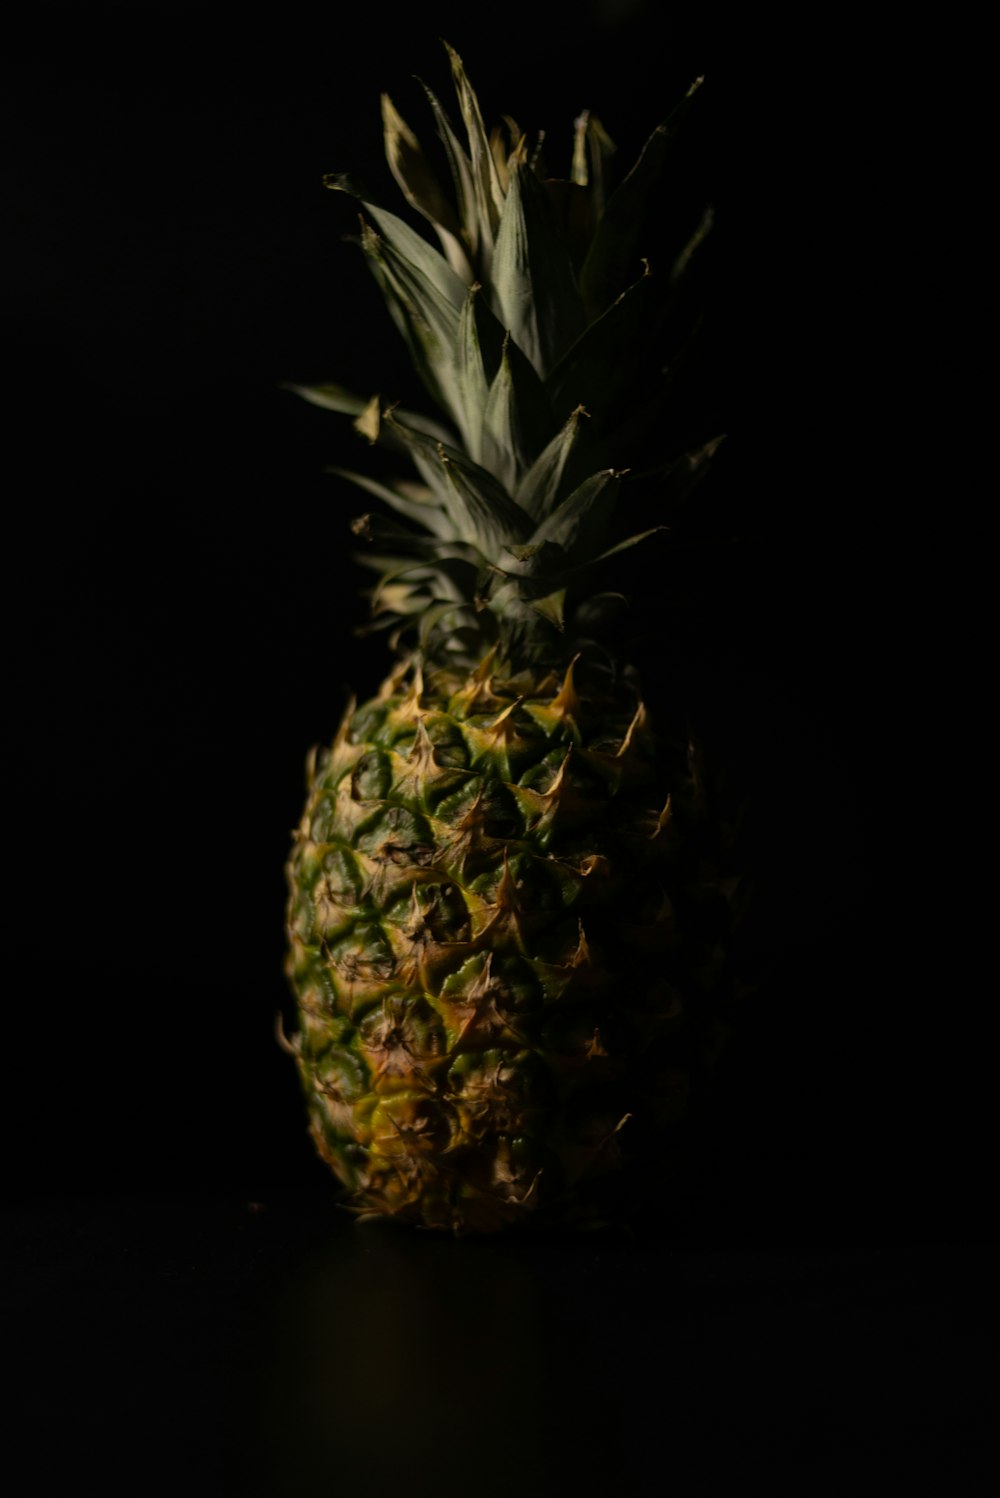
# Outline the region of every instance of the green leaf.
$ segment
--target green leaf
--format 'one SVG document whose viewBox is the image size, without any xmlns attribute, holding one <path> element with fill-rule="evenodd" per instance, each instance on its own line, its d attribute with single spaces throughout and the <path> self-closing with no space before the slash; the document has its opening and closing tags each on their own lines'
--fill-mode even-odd
<svg viewBox="0 0 1000 1498">
<path fill-rule="evenodd" d="M 625 595 L 619 592 L 605 591 L 590 595 L 574 610 L 574 624 L 577 631 L 598 632 L 603 630 L 609 622 L 620 615 L 628 606 L 628 601 Z"/>
<path fill-rule="evenodd" d="M 530 527 L 528 517 L 504 491 L 493 476 L 460 451 L 443 443 L 434 443 L 418 433 L 398 428 L 425 483 L 431 487 L 450 517 L 456 537 L 475 547 L 486 557 L 497 556 L 506 544 L 525 540 Z M 386 424 L 392 423 L 392 413 L 386 413 Z"/>
<path fill-rule="evenodd" d="M 456 392 L 453 387 L 454 365 L 449 344 L 448 307 L 435 304 L 431 295 L 404 261 L 392 255 L 388 247 L 368 225 L 363 225 L 362 244 L 393 320 L 406 342 L 412 364 L 434 401 L 452 416 Z"/>
<path fill-rule="evenodd" d="M 535 520 L 541 520 L 604 461 L 600 443 L 593 435 L 585 408 L 579 405 L 571 414 L 561 429 L 546 446 L 522 478 L 514 493 L 515 501 Z"/>
<path fill-rule="evenodd" d="M 504 194 L 475 93 L 470 84 L 458 53 L 445 41 L 451 64 L 452 76 L 468 138 L 473 192 L 476 208 L 481 274 L 489 274 L 495 236 L 504 204 Z"/>
<path fill-rule="evenodd" d="M 387 92 L 381 96 L 385 151 L 390 168 L 407 201 L 433 225 L 439 237 L 450 267 L 466 285 L 474 279 L 462 235 L 461 225 L 452 205 L 445 195 L 417 139 L 395 107 Z"/>
<path fill-rule="evenodd" d="M 564 625 L 565 588 L 546 592 L 532 587 L 531 583 L 517 578 L 503 582 L 492 590 L 487 601 L 488 609 L 501 620 L 505 637 L 515 643 L 518 658 L 532 659 L 532 646 L 539 647 L 537 626 L 540 617 L 556 631 L 562 632 Z"/>
<path fill-rule="evenodd" d="M 462 227 L 462 237 L 471 264 L 474 268 L 480 264 L 480 234 L 471 163 L 446 113 L 434 93 L 422 80 L 418 80 L 425 91 L 435 118 L 437 133 L 445 149 L 458 205 L 458 214 Z"/>
<path fill-rule="evenodd" d="M 656 187 L 665 158 L 693 99 L 703 80 L 698 78 L 666 120 L 657 127 L 647 141 L 636 163 L 609 200 L 599 223 L 581 274 L 581 291 L 590 319 L 598 316 L 634 274 L 638 253 L 638 238 L 642 230 L 646 211 Z"/>
<path fill-rule="evenodd" d="M 583 305 L 575 282 L 567 244 L 556 228 L 544 189 L 523 159 L 523 153 L 511 157 L 509 188 L 497 237 L 491 275 L 498 317 L 543 379 L 585 326 Z"/>
<path fill-rule="evenodd" d="M 574 183 L 589 189 L 594 222 L 598 221 L 604 212 L 605 200 L 604 183 L 606 162 L 616 150 L 615 144 L 608 135 L 599 119 L 588 111 L 583 111 L 575 122 L 572 179 Z"/>
<path fill-rule="evenodd" d="M 475 547 L 486 557 L 496 556 L 509 542 L 523 540 L 527 531 L 526 518 L 508 498 L 505 509 L 501 511 L 491 496 L 494 480 L 482 470 L 475 472 L 473 466 L 448 456 L 442 443 L 439 447 L 439 455 L 445 479 L 451 491 L 451 501 L 448 506 L 460 538 Z M 483 475 L 491 480 L 488 486 L 482 482 Z"/>
<path fill-rule="evenodd" d="M 455 604 L 467 604 L 474 590 L 477 568 L 458 558 L 444 558 L 434 563 L 423 560 L 409 561 L 397 557 L 359 553 L 356 560 L 367 568 L 378 572 L 381 576 L 372 593 L 373 607 L 405 578 L 411 580 L 405 591 L 411 599 L 423 599 L 407 611 L 402 595 L 398 593 L 390 606 L 397 612 L 419 612 L 426 606 L 429 589 L 424 585 L 429 584 L 437 592 L 430 592 L 430 597 Z"/>
<path fill-rule="evenodd" d="M 531 538 L 533 545 L 548 541 L 564 548 L 571 558 L 592 555 L 601 544 L 616 502 L 621 472 L 605 469 L 589 477 L 538 526 Z"/>
<path fill-rule="evenodd" d="M 704 211 L 697 227 L 683 247 L 671 267 L 670 276 L 671 286 L 676 285 L 684 276 L 693 257 L 710 232 L 714 224 L 714 211 L 710 205 Z"/>
<path fill-rule="evenodd" d="M 634 379 L 635 349 L 642 346 L 651 309 L 651 276 L 647 265 L 642 276 L 620 296 L 602 316 L 588 326 L 552 371 L 546 383 L 557 418 L 564 419 L 581 403 L 591 415 L 598 430 L 603 430 L 605 420 L 619 390 Z"/>
<path fill-rule="evenodd" d="M 402 515 L 443 539 L 454 539 L 454 528 L 447 514 L 440 505 L 432 501 L 421 502 L 391 486 L 354 471 L 334 466 L 327 471 L 350 482 L 381 500 Z"/>
<path fill-rule="evenodd" d="M 376 233 L 366 221 L 362 220 L 361 246 L 368 257 L 391 313 L 406 341 L 415 366 L 433 398 L 454 418 L 462 400 L 455 376 L 454 352 L 460 315 L 468 289 L 444 258 L 405 222 L 372 202 L 343 177 L 328 179 L 328 185 L 360 197 L 382 233 Z"/>
<path fill-rule="evenodd" d="M 462 407 L 458 423 L 469 455 L 477 462 L 483 463 L 483 419 L 490 383 L 499 364 L 502 351 L 502 331 L 483 302 L 481 286 L 477 283 L 470 288 L 459 322 L 456 352 L 457 380 L 462 393 Z"/>
<path fill-rule="evenodd" d="M 532 600 L 531 605 L 535 612 L 543 617 L 559 631 L 563 631 L 564 627 L 566 592 L 565 588 Z"/>
<path fill-rule="evenodd" d="M 441 254 L 401 218 L 382 207 L 346 175 L 330 174 L 325 180 L 327 186 L 334 190 L 346 192 L 362 203 L 378 226 L 383 239 L 391 248 L 395 255 L 408 262 L 419 275 L 433 288 L 438 298 L 451 306 L 457 316 L 465 299 L 467 284 L 452 268 Z"/>
<path fill-rule="evenodd" d="M 312 404 L 333 411 L 354 416 L 360 415 L 369 404 L 369 399 L 360 396 L 337 384 L 329 383 L 313 386 L 297 384 L 292 382 L 283 382 L 282 388 L 288 389 Z"/>
<path fill-rule="evenodd" d="M 281 385 L 317 407 L 357 417 L 362 415 L 370 408 L 371 398 L 366 399 L 336 384 L 326 384 L 311 386 L 285 382 Z M 449 441 L 452 433 L 431 418 L 401 407 L 393 407 L 393 413 L 397 424 L 422 433 L 438 441 Z M 403 452 L 407 449 L 393 431 L 388 431 L 382 423 L 378 439 L 379 443 Z"/>
<path fill-rule="evenodd" d="M 431 560 L 451 554 L 440 538 L 416 532 L 400 525 L 394 521 L 378 514 L 364 514 L 354 518 L 351 523 L 351 532 L 367 542 L 385 545 L 393 549 L 399 557 L 405 557 L 408 553 Z M 457 554 L 464 555 L 459 547 Z"/>
<path fill-rule="evenodd" d="M 654 535 L 666 532 L 669 527 L 657 525 L 627 538 L 615 544 L 579 565 L 573 569 L 574 573 L 579 574 L 594 565 L 635 546 Z"/>
<path fill-rule="evenodd" d="M 432 605 L 425 610 L 420 620 L 419 629 L 419 643 L 422 650 L 426 651 L 434 630 L 448 618 L 465 613 L 471 606 L 467 603 L 462 603 L 455 601 L 444 601 Z"/>
<path fill-rule="evenodd" d="M 667 500 L 671 513 L 675 513 L 708 474 L 716 452 L 725 439 L 726 434 L 721 433 L 695 449 L 688 450 L 658 471 L 667 490 Z"/>
<path fill-rule="evenodd" d="M 482 463 L 498 477 L 508 492 L 513 493 L 523 474 L 528 470 L 549 437 L 553 423 L 547 416 L 548 398 L 536 372 L 510 340 L 505 339 L 500 364 L 489 390 L 483 417 Z"/>
</svg>

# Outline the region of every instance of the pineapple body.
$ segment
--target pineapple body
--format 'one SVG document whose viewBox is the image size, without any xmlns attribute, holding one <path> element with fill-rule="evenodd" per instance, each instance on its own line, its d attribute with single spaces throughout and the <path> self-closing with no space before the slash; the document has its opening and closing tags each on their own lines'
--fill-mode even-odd
<svg viewBox="0 0 1000 1498">
<path fill-rule="evenodd" d="M 597 1211 L 602 1179 L 619 1163 L 628 1133 L 657 1127 L 682 1111 L 705 1032 L 700 1000 L 711 979 L 722 901 L 708 885 L 698 856 L 696 782 L 682 775 L 668 797 L 644 706 L 629 689 L 577 686 L 574 672 L 501 678 L 485 663 L 471 673 L 393 674 L 375 699 L 347 712 L 333 747 L 313 765 L 309 797 L 289 865 L 289 974 L 298 997 L 301 1025 L 295 1044 L 315 1144 L 362 1209 L 460 1230 L 491 1230 L 535 1215 L 559 1217 Z"/>
</svg>

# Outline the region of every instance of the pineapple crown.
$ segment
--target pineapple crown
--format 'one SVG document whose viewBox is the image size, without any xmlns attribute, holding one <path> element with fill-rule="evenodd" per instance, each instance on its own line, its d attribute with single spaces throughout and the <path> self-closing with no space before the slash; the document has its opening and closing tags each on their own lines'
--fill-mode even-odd
<svg viewBox="0 0 1000 1498">
<path fill-rule="evenodd" d="M 620 485 L 630 469 L 613 466 L 620 450 L 640 451 L 650 433 L 660 442 L 653 466 L 645 470 L 688 488 L 701 477 L 719 439 L 665 453 L 662 449 L 663 418 L 675 371 L 665 361 L 691 344 L 691 319 L 675 318 L 682 279 L 712 220 L 707 209 L 663 277 L 639 258 L 637 242 L 665 157 L 702 79 L 697 79 L 673 113 L 654 130 L 632 170 L 605 201 L 606 164 L 614 147 L 597 118 L 585 112 L 575 122 L 569 180 L 548 177 L 541 153 L 510 117 L 489 135 L 459 55 L 446 44 L 466 139 L 463 143 L 435 95 L 425 88 L 450 171 L 454 200 L 444 192 L 416 137 L 386 94 L 381 101 L 388 164 L 406 199 L 435 228 L 441 252 L 347 176 L 327 176 L 325 185 L 352 194 L 362 205 L 360 243 L 424 386 L 447 419 L 447 425 L 374 396 L 367 400 L 336 385 L 291 387 L 317 405 L 354 416 L 358 433 L 410 460 L 419 478 L 385 480 L 335 468 L 396 513 L 362 515 L 352 528 L 375 547 L 360 559 L 381 574 L 372 596 L 375 625 L 394 627 L 396 640 L 415 625 L 422 653 L 467 666 L 498 642 L 506 656 L 543 662 L 574 651 L 620 594 L 592 594 L 580 607 L 581 589 L 597 564 L 663 528 L 658 523 L 616 540 L 612 531 Z"/>
</svg>

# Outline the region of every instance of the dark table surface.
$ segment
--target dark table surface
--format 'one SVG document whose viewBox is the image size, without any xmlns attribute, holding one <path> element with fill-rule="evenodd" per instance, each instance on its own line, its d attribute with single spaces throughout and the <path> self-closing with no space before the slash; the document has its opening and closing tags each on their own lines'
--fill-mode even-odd
<svg viewBox="0 0 1000 1498">
<path fill-rule="evenodd" d="M 209 1194 L 37 1199 L 3 1216 L 7 1441 L 36 1493 L 70 1491 L 83 1484 L 107 1493 L 241 1493 L 289 1498 L 324 1492 L 456 1494 L 665 1493 L 679 1473 L 705 1483 L 758 1480 L 812 1493 L 876 1483 L 890 1491 L 986 1492 L 995 1460 L 995 1374 L 989 1253 L 984 1246 L 938 1243 L 830 1245 L 791 1241 L 738 1247 L 677 1242 L 656 1233 L 459 1241 L 375 1224 L 357 1225 L 319 1188 L 257 1201 Z"/>
</svg>

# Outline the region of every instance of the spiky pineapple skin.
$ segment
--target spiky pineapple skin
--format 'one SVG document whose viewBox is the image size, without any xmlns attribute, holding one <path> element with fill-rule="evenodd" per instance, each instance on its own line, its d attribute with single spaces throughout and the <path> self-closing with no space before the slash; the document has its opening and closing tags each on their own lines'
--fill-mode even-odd
<svg viewBox="0 0 1000 1498">
<path fill-rule="evenodd" d="M 297 998 L 300 1028 L 294 1044 L 315 1143 L 360 1209 L 456 1231 L 489 1231 L 522 1221 L 564 1219 L 600 1210 L 601 1182 L 621 1164 L 631 1133 L 660 1129 L 683 1113 L 689 1088 L 710 1042 L 726 906 L 704 856 L 698 784 L 688 765 L 665 766 L 638 695 L 628 683 L 577 685 L 572 668 L 560 678 L 537 670 L 505 679 L 485 663 L 471 673 L 391 675 L 376 698 L 347 712 L 332 748 L 313 762 L 307 803 L 289 862 L 288 973 Z"/>
</svg>

